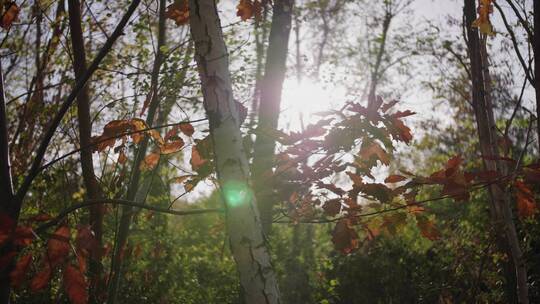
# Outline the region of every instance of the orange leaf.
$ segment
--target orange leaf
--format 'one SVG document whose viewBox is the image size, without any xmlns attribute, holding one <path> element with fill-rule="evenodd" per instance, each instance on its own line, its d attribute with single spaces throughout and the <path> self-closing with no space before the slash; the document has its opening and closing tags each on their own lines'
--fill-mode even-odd
<svg viewBox="0 0 540 304">
<path fill-rule="evenodd" d="M 261 12 L 261 8 L 262 10 L 261 3 L 257 0 L 240 0 L 239 4 L 237 6 L 237 16 L 241 17 L 242 21 L 246 21 L 254 16 L 259 19 Z"/>
<path fill-rule="evenodd" d="M 184 141 L 180 138 L 176 140 L 168 143 L 163 144 L 165 145 L 160 146 L 160 150 L 161 154 L 170 154 L 175 153 L 181 150 L 181 149 L 184 145 Z"/>
<path fill-rule="evenodd" d="M 70 249 L 69 238 L 70 240 L 70 228 L 66 226 L 62 226 L 52 235 L 47 244 L 47 257 L 52 267 L 54 267 L 61 263 L 66 258 L 69 253 Z"/>
<path fill-rule="evenodd" d="M 490 21 L 490 15 L 493 11 L 492 0 L 480 0 L 480 3 L 478 7 L 478 18 L 472 23 L 472 27 L 477 27 L 480 31 L 482 33 L 489 35 L 495 35 L 494 30 L 493 32 L 493 27 Z"/>
<path fill-rule="evenodd" d="M 11 284 L 14 288 L 18 288 L 21 285 L 25 275 L 32 260 L 32 254 L 27 254 L 19 259 L 14 268 L 11 272 L 10 275 Z"/>
<path fill-rule="evenodd" d="M 64 271 L 63 275 L 64 287 L 67 294 L 72 304 L 84 304 L 88 303 L 88 294 L 87 289 L 88 285 L 84 276 L 77 268 L 70 265 L 67 265 Z"/>
<path fill-rule="evenodd" d="M 35 275 L 30 284 L 30 288 L 32 292 L 36 292 L 48 286 L 51 276 L 52 272 L 50 267 L 47 264 L 44 269 L 42 269 L 39 273 Z"/>
<path fill-rule="evenodd" d="M 385 179 L 385 183 L 395 183 L 403 181 L 407 179 L 406 177 L 399 175 L 390 175 Z"/>
<path fill-rule="evenodd" d="M 137 131 L 140 133 L 134 133 L 130 135 L 134 143 L 137 144 L 143 139 L 145 135 L 144 132 L 139 132 L 148 128 L 144 120 L 137 118 L 135 118 L 130 120 L 131 129 L 133 129 L 133 131 Z"/>
<path fill-rule="evenodd" d="M 153 152 L 145 157 L 143 161 L 141 162 L 140 166 L 140 170 L 145 171 L 154 169 L 157 165 L 159 161 L 160 157 L 160 154 L 158 153 Z"/>
<path fill-rule="evenodd" d="M 9 29 L 11 26 L 13 22 L 17 20 L 20 9 L 15 3 L 16 2 L 12 2 L 10 3 L 6 3 L 5 5 L 7 8 L 5 12 L 3 13 L 2 18 L 0 24 L 1 27 L 5 29 Z"/>
<path fill-rule="evenodd" d="M 127 160 L 127 157 L 125 152 L 124 149 L 121 149 L 119 153 L 118 159 L 118 163 L 123 164 L 125 164 Z"/>
<path fill-rule="evenodd" d="M 194 175 L 185 175 L 183 176 L 182 176 L 174 178 L 173 182 L 179 184 L 181 184 L 189 178 L 193 176 Z"/>
<path fill-rule="evenodd" d="M 180 0 L 168 6 L 165 14 L 166 18 L 170 19 L 175 21 L 177 26 L 184 25 L 189 23 L 189 4 L 188 0 Z"/>
<path fill-rule="evenodd" d="M 517 202 L 518 215 L 522 218 L 532 217 L 537 211 L 537 207 L 533 193 L 527 185 L 519 180 L 515 182 Z"/>
<path fill-rule="evenodd" d="M 202 158 L 197 148 L 197 146 L 193 146 L 192 150 L 190 164 L 191 162 L 192 169 L 196 171 L 198 169 L 207 162 L 207 160 Z"/>
</svg>

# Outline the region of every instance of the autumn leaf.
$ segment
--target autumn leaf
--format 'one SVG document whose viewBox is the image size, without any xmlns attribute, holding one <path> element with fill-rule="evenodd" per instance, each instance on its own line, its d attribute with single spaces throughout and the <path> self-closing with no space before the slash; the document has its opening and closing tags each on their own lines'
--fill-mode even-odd
<svg viewBox="0 0 540 304">
<path fill-rule="evenodd" d="M 15 233 L 14 244 L 17 246 L 29 246 L 34 238 L 34 233 L 31 227 L 25 226 L 19 226 L 15 229 Z"/>
<path fill-rule="evenodd" d="M 492 0 L 480 0 L 480 2 L 477 10 L 478 12 L 478 16 L 476 20 L 472 23 L 472 27 L 478 28 L 481 33 L 493 36 L 496 33 L 493 31 L 493 27 L 490 21 L 490 15 L 493 11 Z"/>
<path fill-rule="evenodd" d="M 393 101 L 386 103 L 381 106 L 381 110 L 384 114 L 386 112 L 391 108 L 396 105 L 399 101 L 397 100 L 393 100 Z"/>
<path fill-rule="evenodd" d="M 46 265 L 43 269 L 34 276 L 30 283 L 30 290 L 33 292 L 37 292 L 48 286 L 51 276 L 52 272 L 50 266 Z"/>
<path fill-rule="evenodd" d="M 397 118 L 392 119 L 393 125 L 393 137 L 398 140 L 408 143 L 412 140 L 413 136 L 412 137 L 411 129 L 404 124 L 403 121 Z"/>
<path fill-rule="evenodd" d="M 100 246 L 90 225 L 80 225 L 77 230 L 77 234 L 75 240 L 77 251 L 88 251 L 88 252 L 96 250 Z"/>
<path fill-rule="evenodd" d="M 165 13 L 166 18 L 173 20 L 176 24 L 178 26 L 185 25 L 189 23 L 189 1 L 187 0 L 175 0 L 175 2 L 167 7 L 167 9 Z"/>
<path fill-rule="evenodd" d="M 387 177 L 384 182 L 387 183 L 395 183 L 403 181 L 407 179 L 406 177 L 399 175 L 391 175 Z"/>
<path fill-rule="evenodd" d="M 255 16 L 255 18 L 260 18 L 262 8 L 261 4 L 259 0 L 240 0 L 239 4 L 237 6 L 237 16 L 241 17 L 242 21 L 245 21 Z"/>
<path fill-rule="evenodd" d="M 433 241 L 437 240 L 441 237 L 439 232 L 436 227 L 434 222 L 426 217 L 421 215 L 417 215 L 416 218 L 417 222 L 417 226 L 420 230 L 422 236 L 428 239 Z"/>
<path fill-rule="evenodd" d="M 182 184 L 183 183 L 188 179 L 191 177 L 193 177 L 193 175 L 185 175 L 183 176 L 177 177 L 173 179 L 173 182 L 178 184 Z"/>
<path fill-rule="evenodd" d="M 147 132 L 150 136 L 156 143 L 156 144 L 161 146 L 162 145 L 165 143 L 164 139 L 162 138 L 160 133 L 157 130 L 153 129 L 152 130 L 148 130 Z"/>
<path fill-rule="evenodd" d="M 22 284 L 24 277 L 25 276 L 32 261 L 32 254 L 27 254 L 20 258 L 19 259 L 16 264 L 14 268 L 9 275 L 10 276 L 11 284 L 14 288 L 18 288 Z"/>
<path fill-rule="evenodd" d="M 113 120 L 108 123 L 104 126 L 102 135 L 92 137 L 92 140 L 94 151 L 102 152 L 109 147 L 114 147 L 116 142 L 117 138 L 122 136 L 122 134 L 128 132 L 132 128 L 132 124 L 130 120 Z"/>
<path fill-rule="evenodd" d="M 189 123 L 183 123 L 179 125 L 180 131 L 187 136 L 190 137 L 194 134 L 194 127 Z"/>
<path fill-rule="evenodd" d="M 323 207 L 322 207 L 326 214 L 330 216 L 336 216 L 341 210 L 342 205 L 341 204 L 341 200 L 339 199 L 333 199 L 324 203 Z"/>
<path fill-rule="evenodd" d="M 160 154 L 155 152 L 152 152 L 144 158 L 144 159 L 141 163 L 139 168 L 143 171 L 152 170 L 156 167 L 158 163 L 160 158 Z"/>
<path fill-rule="evenodd" d="M 4 5 L 6 9 L 3 13 L 2 18 L 0 22 L 0 27 L 4 28 L 5 29 L 9 29 L 11 26 L 13 22 L 17 20 L 20 9 L 15 2 L 11 1 L 13 2 L 8 2 Z"/>
<path fill-rule="evenodd" d="M 517 204 L 518 214 L 521 218 L 526 218 L 534 216 L 538 209 L 536 203 L 533 192 L 526 184 L 521 181 L 517 180 L 514 184 L 516 191 Z"/>
<path fill-rule="evenodd" d="M 378 144 L 374 142 L 373 143 L 372 143 L 368 147 L 361 150 L 359 156 L 364 160 L 368 160 L 372 158 L 373 157 L 375 157 L 383 163 L 383 164 L 388 165 L 390 164 L 390 159 L 388 155 L 384 149 Z"/>
<path fill-rule="evenodd" d="M 191 157 L 190 162 L 193 170 L 195 170 L 195 171 L 207 162 L 207 160 L 202 158 L 197 148 L 197 146 L 193 146 L 192 149 Z"/>
<path fill-rule="evenodd" d="M 145 134 L 140 131 L 144 130 L 148 128 L 145 121 L 141 119 L 135 118 L 130 120 L 131 128 L 134 132 L 135 130 L 137 132 L 130 135 L 134 143 L 137 144 L 144 138 Z"/>
<path fill-rule="evenodd" d="M 353 228 L 349 219 L 342 219 L 338 221 L 332 233 L 332 241 L 336 249 L 344 254 L 348 254 L 357 248 L 359 244 L 357 232 Z"/>
<path fill-rule="evenodd" d="M 63 277 L 64 287 L 66 292 L 72 304 L 84 304 L 88 303 L 88 290 L 87 292 L 88 285 L 84 276 L 77 268 L 71 265 L 67 265 L 63 273 Z"/>
<path fill-rule="evenodd" d="M 125 164 L 127 160 L 127 156 L 124 150 L 125 149 L 121 149 L 119 153 L 118 160 L 116 161 L 121 164 Z"/>
<path fill-rule="evenodd" d="M 184 141 L 180 138 L 176 140 L 168 143 L 166 143 L 161 146 L 160 145 L 160 150 L 161 154 L 170 154 L 175 153 L 181 150 L 181 149 L 184 145 Z"/>
<path fill-rule="evenodd" d="M 47 258 L 52 268 L 58 265 L 66 258 L 70 251 L 70 246 L 69 242 L 70 238 L 70 228 L 66 226 L 62 226 L 52 235 L 47 244 Z"/>
</svg>

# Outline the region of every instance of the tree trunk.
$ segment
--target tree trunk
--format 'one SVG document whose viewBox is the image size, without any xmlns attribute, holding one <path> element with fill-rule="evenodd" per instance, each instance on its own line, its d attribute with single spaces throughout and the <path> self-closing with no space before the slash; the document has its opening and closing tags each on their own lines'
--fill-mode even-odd
<svg viewBox="0 0 540 304">
<path fill-rule="evenodd" d="M 90 280 L 90 294 L 93 302 L 98 303 L 103 291 L 103 282 L 102 277 L 103 267 L 101 263 L 101 255 L 103 227 L 103 210 L 102 205 L 96 205 L 90 208 L 90 216 L 89 223 L 93 231 L 97 246 L 91 249 L 89 270 Z M 70 30 L 73 53 L 73 66 L 76 80 L 79 81 L 87 70 L 86 59 L 81 23 L 82 21 L 79 0 L 69 0 L 68 5 Z M 92 126 L 90 112 L 90 101 L 88 89 L 86 85 L 81 91 L 77 98 L 78 105 L 77 109 L 79 126 L 80 147 L 88 147 L 91 145 L 91 134 Z M 80 154 L 83 179 L 87 192 L 88 199 L 98 199 L 102 198 L 101 190 L 94 173 L 92 151 L 87 148 L 81 150 Z"/>
<path fill-rule="evenodd" d="M 481 153 L 483 157 L 484 167 L 489 170 L 497 171 L 500 175 L 504 175 L 504 168 L 497 159 L 499 155 L 493 115 L 493 109 L 488 97 L 489 92 L 486 92 L 486 84 L 484 76 L 488 67 L 484 67 L 487 58 L 482 58 L 480 41 L 477 29 L 473 28 L 472 24 L 476 18 L 476 6 L 474 0 L 465 0 L 464 13 L 466 22 L 468 50 L 471 64 L 472 88 L 472 101 L 476 119 Z M 517 291 L 519 303 L 529 303 L 528 296 L 527 273 L 512 214 L 509 197 L 500 184 L 495 183 L 488 187 L 493 226 L 496 234 L 501 251 L 509 253 L 515 268 L 515 274 L 517 281 Z"/>
<path fill-rule="evenodd" d="M 4 86 L 2 67 L 0 61 L 0 196 L 2 199 L 0 205 L 0 213 L 4 216 L 14 219 L 16 218 L 14 206 L 12 206 L 14 194 L 9 153 L 9 141 L 7 128 L 8 124 L 7 120 L 6 109 Z M 7 304 L 10 302 L 10 283 L 9 274 L 10 270 L 13 265 L 9 265 L 0 271 L 0 303 Z M 3 256 L 11 250 L 12 244 L 6 244 L 0 248 L 0 256 Z"/>
<path fill-rule="evenodd" d="M 540 1 L 535 0 L 533 9 L 534 21 L 533 51 L 535 60 L 534 65 L 534 73 L 536 100 L 537 124 L 537 134 L 538 152 L 540 155 Z"/>
<path fill-rule="evenodd" d="M 286 64 L 294 0 L 275 0 L 273 8 L 273 14 L 265 67 L 265 73 L 261 90 L 261 97 L 258 116 L 257 136 L 254 147 L 253 172 L 254 188 L 261 216 L 264 234 L 268 234 L 271 228 L 272 220 L 272 211 L 275 201 L 273 184 L 271 180 L 275 148 L 275 138 L 271 135 L 278 126 L 282 89 L 286 71 Z"/>
<path fill-rule="evenodd" d="M 253 97 L 249 122 L 253 126 L 255 123 L 255 119 L 257 115 L 260 98 L 261 85 L 263 73 L 263 66 L 265 57 L 264 50 L 264 46 L 267 39 L 267 26 L 266 26 L 268 11 L 267 1 L 262 1 L 263 9 L 262 21 L 255 17 L 254 30 L 256 50 L 256 58 L 255 81 Z"/>
<path fill-rule="evenodd" d="M 371 74 L 369 95 L 368 96 L 368 101 L 370 104 L 375 102 L 376 96 L 376 92 L 381 76 L 380 68 L 381 68 L 382 61 L 385 50 L 388 33 L 393 16 L 391 12 L 387 10 L 383 22 L 382 27 L 381 40 L 379 43 L 379 49 L 377 50 L 376 61 Z"/>
<path fill-rule="evenodd" d="M 240 277 L 240 282 L 246 302 L 250 304 L 269 303 L 280 303 L 280 296 L 276 277 L 262 231 L 255 197 L 249 186 L 249 163 L 243 147 L 239 116 L 233 96 L 228 64 L 227 50 L 223 38 L 215 0 L 190 0 L 190 20 L 192 37 L 195 42 L 195 51 L 204 99 L 204 106 L 210 123 L 210 135 L 213 143 L 217 176 L 227 213 L 226 223 L 231 249 Z"/>
<path fill-rule="evenodd" d="M 111 263 L 111 275 L 108 288 L 108 304 L 116 303 L 122 276 L 123 255 L 122 253 L 127 243 L 130 227 L 135 210 L 132 206 L 124 206 L 122 209 L 122 214 L 119 225 L 118 230 L 115 248 Z M 148 107 L 148 111 L 146 123 L 149 127 L 153 126 L 159 103 L 159 74 L 163 59 L 162 45 L 165 46 L 166 24 L 165 12 L 166 6 L 166 0 L 159 0 L 158 40 L 156 48 L 156 53 L 151 78 L 151 83 L 152 97 Z M 135 153 L 130 180 L 127 192 L 127 200 L 131 200 L 141 199 L 138 195 L 140 189 L 141 171 L 139 165 L 143 162 L 149 142 L 148 137 L 144 137 Z M 144 183 L 145 188 L 150 186 Z"/>
</svg>

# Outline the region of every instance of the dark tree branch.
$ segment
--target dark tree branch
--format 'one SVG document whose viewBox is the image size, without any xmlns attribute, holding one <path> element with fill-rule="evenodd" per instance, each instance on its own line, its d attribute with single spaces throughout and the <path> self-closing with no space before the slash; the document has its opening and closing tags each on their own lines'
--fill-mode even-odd
<svg viewBox="0 0 540 304">
<path fill-rule="evenodd" d="M 38 148 L 33 163 L 16 194 L 12 200 L 10 206 L 18 216 L 22 202 L 28 191 L 33 181 L 40 171 L 41 162 L 44 158 L 47 149 L 54 135 L 64 116 L 92 75 L 109 52 L 116 41 L 123 33 L 123 30 L 139 4 L 141 0 L 133 0 L 124 16 L 122 18 L 109 38 L 96 56 L 86 72 L 82 76 L 66 99 L 53 119 Z"/>
<path fill-rule="evenodd" d="M 87 200 L 77 204 L 74 204 L 60 212 L 55 218 L 46 223 L 39 226 L 34 230 L 38 234 L 42 234 L 48 229 L 55 226 L 68 216 L 70 214 L 80 209 L 105 204 L 120 205 L 134 207 L 152 211 L 167 214 L 175 215 L 179 216 L 192 215 L 214 213 L 221 213 L 225 211 L 219 208 L 209 209 L 178 210 L 167 209 L 133 201 L 120 199 L 98 199 L 96 200 Z"/>
</svg>

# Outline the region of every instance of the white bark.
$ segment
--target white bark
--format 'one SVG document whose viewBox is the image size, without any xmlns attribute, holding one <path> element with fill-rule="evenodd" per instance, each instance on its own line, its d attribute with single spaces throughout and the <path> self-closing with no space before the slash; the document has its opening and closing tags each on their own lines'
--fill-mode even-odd
<svg viewBox="0 0 540 304">
<path fill-rule="evenodd" d="M 213 144 L 216 169 L 222 194 L 227 210 L 227 230 L 230 240 L 231 250 L 237 266 L 244 295 L 247 303 L 280 303 L 280 299 L 277 281 L 263 235 L 259 216 L 254 195 L 249 183 L 249 164 L 243 147 L 241 134 L 239 126 L 239 117 L 233 97 L 228 65 L 228 54 L 222 35 L 220 22 L 214 0 L 190 0 L 190 20 L 192 37 L 195 43 L 195 57 L 198 65 L 204 99 L 204 105 L 210 124 L 210 133 Z"/>
</svg>

